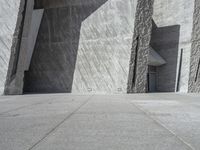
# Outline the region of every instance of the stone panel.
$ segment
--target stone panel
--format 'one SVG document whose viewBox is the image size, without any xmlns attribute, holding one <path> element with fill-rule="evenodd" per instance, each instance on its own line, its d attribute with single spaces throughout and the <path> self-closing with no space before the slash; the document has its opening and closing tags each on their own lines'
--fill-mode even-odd
<svg viewBox="0 0 200 150">
<path fill-rule="evenodd" d="M 191 56 L 190 71 L 189 88 L 189 92 L 200 92 L 200 1 L 198 0 L 195 1 L 195 6 L 194 19 L 193 26 L 192 43 Z"/>
<path fill-rule="evenodd" d="M 151 36 L 152 23 L 153 7 L 153 0 L 139 0 L 137 5 L 137 9 L 135 23 L 135 27 L 133 39 L 133 43 L 131 55 L 130 67 L 129 74 L 128 89 L 128 93 L 145 93 L 147 89 L 147 79 L 148 63 L 149 47 Z"/>
</svg>

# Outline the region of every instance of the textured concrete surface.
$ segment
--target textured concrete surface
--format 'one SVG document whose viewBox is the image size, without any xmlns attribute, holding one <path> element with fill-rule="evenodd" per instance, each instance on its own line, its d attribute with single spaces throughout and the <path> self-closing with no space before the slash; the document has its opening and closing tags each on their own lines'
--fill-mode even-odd
<svg viewBox="0 0 200 150">
<path fill-rule="evenodd" d="M 35 0 L 36 3 L 35 8 L 44 8 L 46 9 L 35 50 L 30 70 L 25 76 L 25 92 L 40 92 L 38 93 L 51 92 L 96 93 L 125 93 L 128 79 L 128 92 L 146 92 L 147 78 L 148 47 L 150 38 L 152 13 L 154 12 L 153 18 L 158 28 L 177 25 L 180 25 L 180 33 L 178 50 L 183 49 L 183 55 L 181 68 L 174 68 L 179 65 L 180 53 L 177 61 L 170 59 L 168 65 L 172 65 L 160 76 L 164 76 L 160 82 L 164 88 L 165 82 L 174 84 L 175 69 L 177 69 L 177 79 L 176 82 L 179 81 L 178 76 L 180 76 L 180 92 L 188 92 L 188 87 L 189 71 L 191 43 L 192 43 L 192 50 L 189 89 L 190 92 L 200 92 L 199 72 L 200 68 L 199 47 L 199 0 L 194 0 L 190 1 L 184 0 L 171 1 L 149 0 L 139 0 L 137 11 L 136 10 L 137 0 L 56 0 Z M 5 84 L 5 94 L 22 94 L 23 90 L 24 72 L 27 67 L 27 62 L 29 58 L 27 54 L 29 50 L 28 45 L 28 41 L 34 0 L 6 0 L 0 1 L 0 25 L 1 23 L 0 36 L 0 94 L 2 94 Z M 168 58 L 177 57 L 171 52 L 166 54 Z M 128 71 L 130 55 L 131 55 L 129 78 Z M 173 75 L 173 79 L 170 79 L 168 74 Z M 135 34 L 132 39 L 133 29 Z M 161 49 L 166 53 L 166 48 Z M 174 45 L 171 42 L 166 45 Z M 191 34 L 193 26 L 193 35 Z M 174 62 L 173 66 L 170 62 Z M 194 19 L 192 16 L 194 12 Z M 181 70 L 180 75 L 178 71 Z M 132 45 L 132 51 L 130 50 Z"/>
<path fill-rule="evenodd" d="M 41 93 L 48 92 L 61 92 L 84 93 L 126 93 L 130 58 L 134 26 L 134 22 L 137 0 L 94 0 L 92 1 L 80 1 L 80 4 L 72 2 L 65 5 L 61 8 L 53 8 L 45 10 L 44 15 L 39 32 L 30 68 L 26 75 L 24 88 L 25 92 Z"/>
<path fill-rule="evenodd" d="M 133 35 L 137 0 L 107 0 L 101 7 L 82 22 L 77 60 L 72 90 L 73 93 L 85 93 L 89 92 L 102 93 L 127 93 L 127 87 L 129 67 L 129 62 L 131 51 Z"/>
<path fill-rule="evenodd" d="M 148 64 L 148 60 L 150 45 L 149 47 L 151 37 L 152 23 L 153 8 L 154 0 L 139 0 L 137 5 L 135 23 L 133 41 L 131 53 L 130 67 L 129 71 L 128 84 L 128 93 L 143 93 L 147 92 L 147 82 Z"/>
<path fill-rule="evenodd" d="M 200 104 L 200 95 L 178 94 L 167 94 L 117 95 L 75 95 L 69 94 L 35 95 L 0 97 L 0 149 L 5 150 L 46 150 L 64 149 L 75 150 L 100 150 L 104 149 L 115 150 L 173 150 L 198 150 L 200 146 L 199 140 L 200 138 L 200 112 L 199 108 Z"/>
<path fill-rule="evenodd" d="M 194 15 L 193 28 L 192 41 L 191 56 L 190 71 L 189 88 L 189 92 L 200 92 L 200 52 L 199 48 L 200 44 L 200 35 L 199 37 L 200 29 L 200 2 L 197 0 L 195 0 L 195 10 Z"/>
<path fill-rule="evenodd" d="M 191 1 L 185 0 L 178 0 L 174 1 L 170 0 L 155 0 L 154 3 L 154 11 L 153 18 L 157 26 L 160 27 L 169 26 L 180 25 L 180 33 L 178 49 L 179 49 L 179 54 L 177 64 L 178 65 L 180 57 L 180 52 L 182 48 L 183 50 L 183 55 L 181 72 L 180 83 L 180 92 L 188 92 L 189 71 L 190 62 L 191 42 L 192 36 L 191 38 L 192 33 L 193 21 L 194 5 L 194 1 L 196 0 L 189 0 Z M 177 66 L 177 73 L 179 68 Z M 177 75 L 178 77 L 178 72 Z"/>
<path fill-rule="evenodd" d="M 3 93 L 6 80 L 7 73 L 10 59 L 11 49 L 11 48 L 15 43 L 17 39 L 16 34 L 16 30 L 17 20 L 19 16 L 18 15 L 20 4 L 20 0 L 1 0 L 0 3 L 0 95 Z"/>
<path fill-rule="evenodd" d="M 31 29 L 31 25 L 32 15 L 34 7 L 34 0 L 30 0 L 24 1 L 26 0 L 21 0 L 20 3 L 20 7 L 18 12 L 18 16 L 16 28 L 16 40 L 12 48 L 12 52 L 11 53 L 9 67 L 7 75 L 7 78 L 5 86 L 4 94 L 23 94 L 24 76 L 24 72 L 26 69 L 28 56 L 30 52 L 29 51 L 29 37 Z"/>
</svg>

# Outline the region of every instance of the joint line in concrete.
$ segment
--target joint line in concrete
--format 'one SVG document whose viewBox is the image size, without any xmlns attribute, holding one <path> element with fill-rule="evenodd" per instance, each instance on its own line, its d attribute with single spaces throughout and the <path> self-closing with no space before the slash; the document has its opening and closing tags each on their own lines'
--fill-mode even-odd
<svg viewBox="0 0 200 150">
<path fill-rule="evenodd" d="M 38 141 L 32 146 L 27 150 L 31 150 L 35 148 L 42 142 L 47 138 L 60 127 L 63 123 L 69 119 L 79 110 L 80 110 L 80 108 L 87 104 L 91 99 L 93 96 L 94 95 L 91 96 L 82 103 L 81 105 L 68 115 L 60 122 L 48 132 Z"/>
<path fill-rule="evenodd" d="M 147 110 L 145 110 L 136 104 L 132 102 L 130 103 L 141 111 L 149 118 L 153 120 L 156 124 L 160 126 L 166 130 L 174 136 L 181 142 L 185 145 L 192 150 L 195 150 L 195 148 L 188 143 L 183 139 L 176 134 L 176 133 L 171 130 L 158 120 L 151 116 L 150 117 L 150 112 Z"/>
</svg>

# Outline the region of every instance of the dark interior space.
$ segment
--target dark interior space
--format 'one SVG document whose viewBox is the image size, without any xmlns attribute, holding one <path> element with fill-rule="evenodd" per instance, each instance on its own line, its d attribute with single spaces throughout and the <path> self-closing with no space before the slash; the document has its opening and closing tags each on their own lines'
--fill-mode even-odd
<svg viewBox="0 0 200 150">
<path fill-rule="evenodd" d="M 39 31 L 33 55 L 31 60 L 30 69 L 25 73 L 24 84 L 24 93 L 67 93 L 71 92 L 72 88 L 73 78 L 76 62 L 78 46 L 82 20 L 83 21 L 108 0 L 94 0 L 87 4 L 87 0 L 84 5 L 82 5 L 83 1 L 79 4 L 77 0 L 75 4 L 61 7 L 45 9 L 44 14 Z M 36 3 L 36 7 L 38 7 L 37 2 Z M 50 0 L 48 4 L 50 6 Z M 42 7 L 46 8 L 44 5 Z M 54 3 L 56 1 L 52 1 Z"/>
<path fill-rule="evenodd" d="M 149 84 L 153 84 L 154 88 L 154 90 L 149 90 L 149 92 L 175 92 L 176 88 L 176 84 L 177 64 L 178 55 L 179 43 L 180 29 L 180 25 L 167 26 L 161 27 L 157 27 L 157 26 L 153 20 L 153 22 L 152 35 L 150 44 L 153 49 L 166 61 L 166 65 L 158 66 L 154 67 L 154 71 L 153 76 L 149 76 Z M 150 71 L 148 75 L 152 75 Z M 148 85 L 149 88 L 153 85 Z M 151 81 L 154 80 L 156 81 Z"/>
</svg>

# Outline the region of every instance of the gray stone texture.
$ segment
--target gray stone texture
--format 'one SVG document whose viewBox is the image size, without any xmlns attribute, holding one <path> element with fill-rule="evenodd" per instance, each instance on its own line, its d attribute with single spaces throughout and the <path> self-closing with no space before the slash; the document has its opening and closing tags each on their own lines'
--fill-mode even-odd
<svg viewBox="0 0 200 150">
<path fill-rule="evenodd" d="M 20 21 L 18 20 L 21 20 L 22 16 L 21 16 L 23 1 L 19 0 L 1 0 L 0 3 L 0 95 L 3 94 L 4 90 L 5 82 L 6 82 L 6 78 L 9 66 L 11 52 L 13 55 L 15 52 L 15 48 L 18 42 L 18 37 Z"/>
<path fill-rule="evenodd" d="M 133 44 L 131 54 L 130 66 L 128 82 L 128 93 L 145 93 L 147 90 L 147 81 L 148 63 L 149 47 L 151 36 L 152 25 L 153 5 L 154 0 L 139 0 L 137 5 L 135 22 L 135 26 L 133 40 Z"/>
<path fill-rule="evenodd" d="M 199 67 L 200 55 L 200 22 L 200 2 L 199 0 L 195 0 L 195 6 L 194 19 L 193 26 L 192 43 L 191 54 L 190 71 L 189 88 L 189 92 L 200 92 L 200 71 Z"/>
<path fill-rule="evenodd" d="M 179 61 L 180 57 L 180 52 L 182 48 L 183 50 L 183 55 L 181 72 L 180 79 L 180 92 L 188 92 L 189 69 L 190 59 L 191 44 L 191 40 L 193 21 L 194 4 L 194 0 L 155 0 L 154 5 L 154 11 L 153 18 L 158 28 L 163 27 L 169 26 L 180 25 L 180 31 L 179 46 L 178 44 L 179 50 L 178 61 L 177 65 L 178 66 Z M 167 82 L 171 82 L 168 80 L 164 81 Z M 177 67 L 177 73 L 178 71 L 179 68 Z M 177 78 L 178 77 L 178 73 L 177 74 Z M 164 48 L 163 51 L 165 50 Z"/>
<path fill-rule="evenodd" d="M 127 84 L 129 64 L 134 26 L 134 22 L 137 0 L 94 0 L 92 1 L 72 1 L 66 4 L 61 8 L 57 5 L 53 3 L 57 8 L 53 8 L 49 6 L 44 2 L 42 6 L 46 8 L 39 32 L 38 38 L 36 44 L 29 71 L 25 74 L 25 92 L 61 92 L 84 93 L 126 93 L 127 89 Z"/>
</svg>

